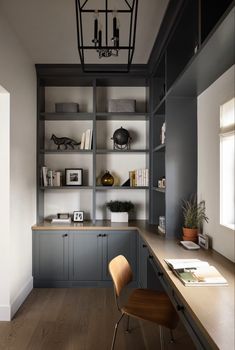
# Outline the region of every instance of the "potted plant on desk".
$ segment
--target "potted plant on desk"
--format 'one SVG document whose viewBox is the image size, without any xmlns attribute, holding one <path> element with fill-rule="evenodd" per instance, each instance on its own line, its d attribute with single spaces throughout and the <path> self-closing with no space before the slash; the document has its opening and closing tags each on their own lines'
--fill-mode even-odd
<svg viewBox="0 0 235 350">
<path fill-rule="evenodd" d="M 122 201 L 111 201 L 107 203 L 106 204 L 107 208 L 111 211 L 111 222 L 128 222 L 129 216 L 129 212 L 134 209 L 134 205 L 132 202 L 128 201 L 120 202 Z"/>
<path fill-rule="evenodd" d="M 205 203 L 206 202 L 202 201 L 198 203 L 197 201 L 197 197 L 196 196 L 192 196 L 189 200 L 183 200 L 182 208 L 183 212 L 184 221 L 183 232 L 183 240 L 191 241 L 196 242 L 198 241 L 198 234 L 199 228 L 201 228 L 204 221 L 208 222 L 208 217 L 206 216 L 205 209 Z"/>
</svg>

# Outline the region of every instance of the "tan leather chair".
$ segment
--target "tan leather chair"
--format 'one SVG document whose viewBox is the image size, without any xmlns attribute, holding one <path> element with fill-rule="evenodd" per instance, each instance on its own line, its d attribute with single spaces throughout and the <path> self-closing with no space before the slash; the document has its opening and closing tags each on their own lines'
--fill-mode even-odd
<svg viewBox="0 0 235 350">
<path fill-rule="evenodd" d="M 160 331 L 160 339 L 161 349 L 164 349 L 164 343 L 162 326 L 170 329 L 172 338 L 173 341 L 173 337 L 172 330 L 177 326 L 178 320 L 178 315 L 173 307 L 169 298 L 166 293 L 153 291 L 148 289 L 135 289 L 129 296 L 127 304 L 121 307 L 119 304 L 119 297 L 124 287 L 132 281 L 133 275 L 130 265 L 126 258 L 120 254 L 109 262 L 109 271 L 114 284 L 114 288 L 115 298 L 118 310 L 121 312 L 121 316 L 115 326 L 111 349 L 114 349 L 118 326 L 124 315 L 127 315 L 127 331 L 129 331 L 129 316 L 153 322 L 159 325 Z"/>
</svg>

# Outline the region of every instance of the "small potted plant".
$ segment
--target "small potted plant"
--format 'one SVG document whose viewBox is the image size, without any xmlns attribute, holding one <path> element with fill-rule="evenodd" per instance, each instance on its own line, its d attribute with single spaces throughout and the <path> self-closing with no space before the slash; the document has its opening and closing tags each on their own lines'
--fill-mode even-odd
<svg viewBox="0 0 235 350">
<path fill-rule="evenodd" d="M 183 212 L 184 221 L 183 232 L 183 240 L 187 240 L 195 242 L 197 242 L 198 238 L 198 232 L 200 228 L 201 228 L 204 221 L 208 222 L 208 217 L 206 216 L 205 209 L 205 201 L 197 202 L 197 197 L 195 196 L 190 196 L 192 197 L 188 200 L 183 200 L 182 208 Z"/>
<path fill-rule="evenodd" d="M 107 208 L 111 211 L 111 222 L 128 222 L 129 216 L 129 212 L 134 209 L 134 205 L 132 202 L 128 201 L 120 202 L 122 201 L 111 201 L 107 203 L 106 204 Z"/>
</svg>

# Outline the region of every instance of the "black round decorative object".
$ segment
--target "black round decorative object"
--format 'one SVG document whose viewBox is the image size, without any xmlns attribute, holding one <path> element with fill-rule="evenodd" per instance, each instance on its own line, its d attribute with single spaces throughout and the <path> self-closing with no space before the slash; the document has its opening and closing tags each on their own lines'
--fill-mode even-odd
<svg viewBox="0 0 235 350">
<path fill-rule="evenodd" d="M 109 173 L 110 172 L 106 170 L 105 174 L 101 177 L 101 182 L 103 186 L 112 186 L 114 183 L 114 177 Z"/>
<path fill-rule="evenodd" d="M 129 133 L 128 130 L 125 129 L 121 127 L 122 128 L 117 129 L 114 133 L 112 138 L 111 138 L 113 141 L 113 148 L 119 150 L 126 150 L 130 148 L 130 144 L 131 138 Z"/>
</svg>

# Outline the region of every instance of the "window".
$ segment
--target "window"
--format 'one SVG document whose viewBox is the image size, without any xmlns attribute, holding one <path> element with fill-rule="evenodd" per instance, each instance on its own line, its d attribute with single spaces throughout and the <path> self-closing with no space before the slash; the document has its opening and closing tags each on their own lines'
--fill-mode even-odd
<svg viewBox="0 0 235 350">
<path fill-rule="evenodd" d="M 235 186 L 234 182 L 235 164 L 235 97 L 221 106 L 220 107 L 220 224 L 224 226 L 228 227 L 234 230 L 235 228 Z"/>
</svg>

